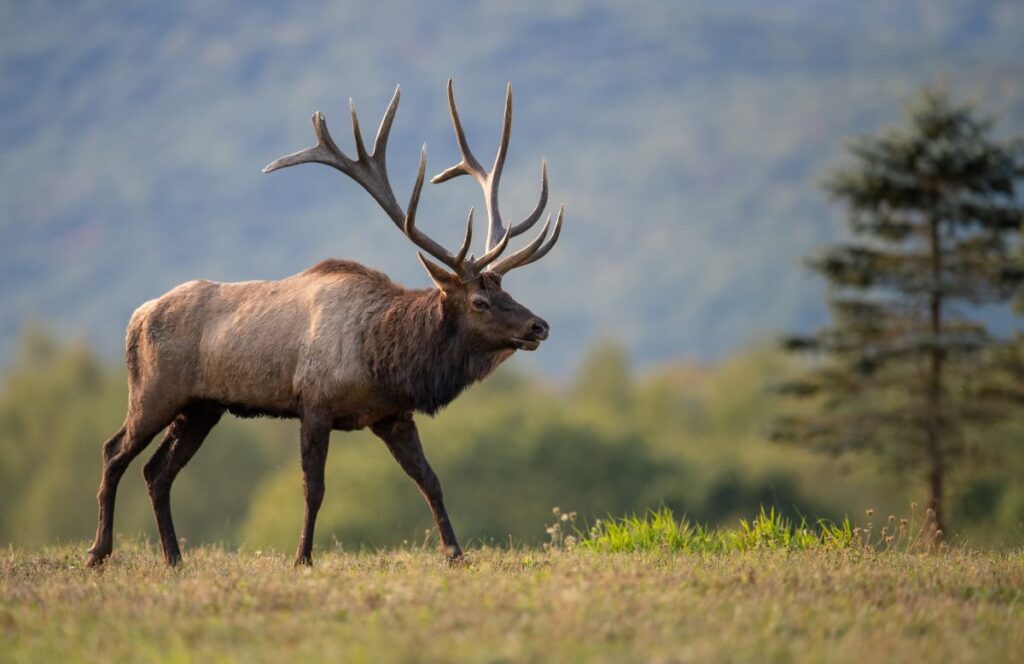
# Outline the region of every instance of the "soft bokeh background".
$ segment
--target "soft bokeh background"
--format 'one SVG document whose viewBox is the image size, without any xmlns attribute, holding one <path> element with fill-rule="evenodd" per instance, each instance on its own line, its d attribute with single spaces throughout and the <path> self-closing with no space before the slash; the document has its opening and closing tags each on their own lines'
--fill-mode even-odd
<svg viewBox="0 0 1024 664">
<path fill-rule="evenodd" d="M 546 259 L 509 277 L 507 288 L 552 323 L 553 336 L 537 354 L 520 354 L 503 374 L 422 428 L 448 491 L 456 526 L 469 537 L 537 539 L 553 503 L 594 516 L 663 502 L 706 521 L 748 514 L 762 503 L 825 517 L 863 508 L 904 509 L 919 488 L 891 468 L 811 457 L 763 442 L 760 432 L 773 405 L 760 388 L 792 367 L 764 346 L 778 331 L 809 329 L 824 319 L 823 287 L 798 266 L 800 257 L 842 234 L 841 213 L 827 204 L 816 183 L 842 156 L 842 139 L 899 122 L 902 98 L 943 79 L 956 97 L 977 99 L 1005 136 L 1024 131 L 1024 5 L 1020 2 L 576 2 L 441 2 L 224 3 L 5 2 L 0 9 L 0 359 L 7 368 L 0 398 L 0 540 L 29 544 L 90 534 L 101 441 L 118 426 L 124 409 L 120 356 L 124 325 L 135 306 L 190 278 L 230 280 L 286 277 L 329 255 L 357 259 L 411 285 L 427 284 L 410 246 L 360 188 L 329 168 L 309 166 L 262 176 L 263 164 L 312 142 L 311 111 L 324 111 L 343 150 L 348 145 L 347 98 L 354 97 L 367 133 L 375 126 L 396 83 L 404 90 L 388 156 L 399 198 L 410 189 L 420 143 L 428 143 L 431 174 L 456 161 L 443 90 L 451 75 L 471 142 L 481 159 L 494 153 L 505 81 L 515 85 L 515 123 L 502 200 L 508 217 L 524 215 L 536 200 L 540 156 L 549 158 L 553 204 L 567 203 L 567 221 L 561 243 Z M 231 421 L 221 426 L 175 488 L 180 532 L 187 537 L 290 547 L 302 509 L 293 424 Z M 415 491 L 376 441 L 357 434 L 334 444 L 320 542 L 387 543 L 422 534 L 429 518 Z M 973 475 L 956 489 L 964 509 L 983 522 L 971 538 L 1018 537 L 1024 499 L 1009 479 Z M 481 206 L 475 183 L 459 180 L 426 190 L 420 216 L 431 235 L 455 244 L 468 205 Z M 119 531 L 151 530 L 148 502 L 133 470 L 121 493 Z M 1002 331 L 1015 324 L 1007 314 L 992 316 Z M 22 333 L 31 320 L 49 328 Z"/>
</svg>

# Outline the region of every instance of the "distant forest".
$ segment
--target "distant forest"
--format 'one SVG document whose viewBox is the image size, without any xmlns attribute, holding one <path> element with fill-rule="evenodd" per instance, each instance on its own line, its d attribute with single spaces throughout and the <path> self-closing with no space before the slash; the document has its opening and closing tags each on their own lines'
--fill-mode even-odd
<svg viewBox="0 0 1024 664">
<path fill-rule="evenodd" d="M 927 491 L 922 479 L 891 461 L 849 454 L 824 456 L 767 440 L 766 433 L 774 417 L 795 407 L 766 389 L 774 381 L 799 375 L 801 361 L 766 347 L 751 348 L 712 366 L 670 365 L 643 374 L 631 370 L 619 345 L 593 346 L 570 380 L 559 386 L 516 370 L 515 362 L 469 392 L 435 418 L 421 418 L 421 432 L 427 452 L 444 483 L 453 521 L 467 543 L 542 542 L 553 507 L 577 511 L 582 522 L 666 505 L 696 522 L 731 523 L 766 505 L 796 519 L 859 517 L 870 507 L 878 514 L 907 514 L 913 501 L 922 505 Z M 44 329 L 34 328 L 22 335 L 16 359 L 0 383 L 0 543 L 27 546 L 74 540 L 86 541 L 94 527 L 101 444 L 123 420 L 126 392 L 122 366 L 105 363 L 86 345 L 60 343 Z M 292 549 L 303 508 L 296 422 L 227 417 L 176 483 L 172 497 L 180 535 L 190 542 L 217 542 L 253 549 Z M 328 459 L 326 496 L 317 533 L 318 545 L 354 549 L 423 540 L 433 523 L 418 493 L 378 440 L 367 432 L 334 434 Z M 1023 412 L 976 439 L 972 454 L 950 477 L 949 525 L 951 541 L 980 545 L 1019 544 L 1024 534 L 1024 487 L 1018 482 L 1024 471 Z M 142 462 L 133 465 L 119 491 L 117 535 L 144 533 L 155 539 L 153 517 L 141 475 Z"/>
</svg>

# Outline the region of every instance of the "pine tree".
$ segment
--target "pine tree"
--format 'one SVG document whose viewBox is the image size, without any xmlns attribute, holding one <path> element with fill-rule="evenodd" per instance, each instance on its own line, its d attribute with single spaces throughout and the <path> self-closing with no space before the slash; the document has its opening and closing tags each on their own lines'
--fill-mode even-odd
<svg viewBox="0 0 1024 664">
<path fill-rule="evenodd" d="M 991 385 L 988 360 L 1002 355 L 1004 341 L 993 336 L 979 319 L 979 306 L 1007 303 L 1024 281 L 1016 256 L 1024 223 L 1024 206 L 1016 194 L 1024 172 L 1024 141 L 997 142 L 992 135 L 993 121 L 980 117 L 970 105 L 953 104 L 944 90 L 925 90 L 905 107 L 905 126 L 855 140 L 848 147 L 852 163 L 833 172 L 823 185 L 832 198 L 846 207 L 852 241 L 827 247 L 807 261 L 811 269 L 827 279 L 831 323 L 812 335 L 786 338 L 786 349 L 813 354 L 806 375 L 779 388 L 782 393 L 810 399 L 810 409 L 779 419 L 772 436 L 825 451 L 870 450 L 890 454 L 900 469 L 924 470 L 937 531 L 946 528 L 943 507 L 948 475 L 962 457 L 966 433 L 1002 418 L 1019 393 L 1006 383 Z"/>
</svg>

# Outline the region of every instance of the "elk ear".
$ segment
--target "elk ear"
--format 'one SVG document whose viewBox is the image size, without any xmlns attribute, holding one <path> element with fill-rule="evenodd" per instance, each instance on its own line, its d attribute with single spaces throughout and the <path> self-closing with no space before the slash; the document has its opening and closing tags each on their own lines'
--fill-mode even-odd
<svg viewBox="0 0 1024 664">
<path fill-rule="evenodd" d="M 458 277 L 423 256 L 422 252 L 417 252 L 417 257 L 427 272 L 434 284 L 442 291 L 446 291 L 458 284 Z"/>
</svg>

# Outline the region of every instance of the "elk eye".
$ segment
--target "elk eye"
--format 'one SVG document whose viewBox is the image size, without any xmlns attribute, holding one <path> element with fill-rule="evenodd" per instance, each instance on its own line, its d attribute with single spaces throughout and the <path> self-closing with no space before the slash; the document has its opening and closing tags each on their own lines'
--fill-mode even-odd
<svg viewBox="0 0 1024 664">
<path fill-rule="evenodd" d="M 490 303 L 486 299 L 480 298 L 474 298 L 472 301 L 472 305 L 476 310 L 481 311 L 488 310 L 490 307 Z"/>
</svg>

